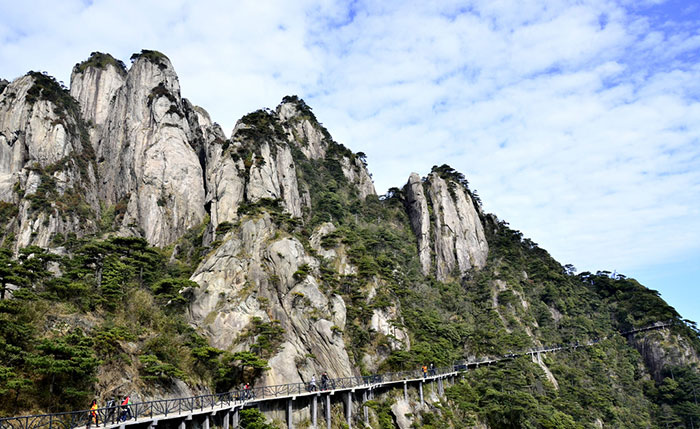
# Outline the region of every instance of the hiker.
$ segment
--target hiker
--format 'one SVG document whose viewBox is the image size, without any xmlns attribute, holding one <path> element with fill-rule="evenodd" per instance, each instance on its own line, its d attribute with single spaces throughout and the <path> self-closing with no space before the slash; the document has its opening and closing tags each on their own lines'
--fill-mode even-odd
<svg viewBox="0 0 700 429">
<path fill-rule="evenodd" d="M 321 380 L 321 389 L 323 390 L 327 390 L 328 388 L 328 381 L 329 379 L 327 374 L 325 371 L 322 373 Z"/>
<path fill-rule="evenodd" d="M 436 375 L 436 370 L 433 363 L 431 363 L 430 366 L 430 373 L 432 376 Z"/>
<path fill-rule="evenodd" d="M 130 406 L 131 402 L 129 394 L 123 398 L 125 399 L 121 403 L 122 412 L 121 417 L 121 421 L 123 422 L 127 420 L 132 418 L 132 415 Z"/>
<path fill-rule="evenodd" d="M 109 401 L 108 399 L 106 406 L 107 410 L 107 414 L 105 418 L 105 422 L 113 422 L 114 417 L 116 412 L 117 406 L 116 407 L 117 401 L 114 399 L 110 399 Z"/>
<path fill-rule="evenodd" d="M 312 391 L 316 391 L 317 389 L 316 383 L 315 374 L 313 374 L 312 377 L 311 381 L 309 385 L 309 390 Z"/>
<path fill-rule="evenodd" d="M 244 399 L 246 400 L 250 399 L 250 387 L 249 383 L 246 383 L 244 386 Z"/>
<path fill-rule="evenodd" d="M 427 378 L 427 372 L 428 370 L 426 365 L 423 365 L 422 367 L 422 371 L 424 379 Z"/>
<path fill-rule="evenodd" d="M 86 428 L 90 428 L 90 425 L 94 422 L 97 427 L 99 424 L 98 419 L 98 415 L 97 411 L 98 409 L 97 400 L 95 399 L 94 398 L 91 404 L 89 415 L 89 420 Z"/>
</svg>

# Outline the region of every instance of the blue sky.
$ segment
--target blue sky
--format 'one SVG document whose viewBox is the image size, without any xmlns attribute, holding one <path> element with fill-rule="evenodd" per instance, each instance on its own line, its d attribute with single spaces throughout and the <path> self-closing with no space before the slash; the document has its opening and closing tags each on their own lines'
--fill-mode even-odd
<svg viewBox="0 0 700 429">
<path fill-rule="evenodd" d="M 101 0 L 91 1 L 17 1 L 0 0 L 0 77 L 12 79 L 30 70 L 45 70 L 68 84 L 71 67 L 94 51 L 109 52 L 128 63 L 131 54 L 143 48 L 160 50 L 170 57 L 180 77 L 183 95 L 207 110 L 229 133 L 240 116 L 261 107 L 275 107 L 285 94 L 303 96 L 336 139 L 356 151 L 365 151 L 379 193 L 404 184 L 411 172 L 428 173 L 432 165 L 447 163 L 464 173 L 481 197 L 486 208 L 545 248 L 563 264 L 571 263 L 581 270 L 616 270 L 658 291 L 687 318 L 700 321 L 698 271 L 700 260 L 700 8 L 695 1 L 620 0 L 546 1 L 337 2 L 329 0 L 288 2 L 170 1 Z"/>
</svg>

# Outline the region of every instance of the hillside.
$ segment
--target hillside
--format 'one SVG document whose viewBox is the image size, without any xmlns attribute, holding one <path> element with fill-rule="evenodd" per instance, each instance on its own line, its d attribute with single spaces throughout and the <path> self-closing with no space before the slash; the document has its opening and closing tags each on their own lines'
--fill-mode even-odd
<svg viewBox="0 0 700 429">
<path fill-rule="evenodd" d="M 364 157 L 334 140 L 304 101 L 295 96 L 285 97 L 276 109 L 259 109 L 239 119 L 229 139 L 207 113 L 181 96 L 177 75 L 165 54 L 145 50 L 133 56 L 130 68 L 108 54 L 95 53 L 74 67 L 69 90 L 42 73 L 33 72 L 0 87 L 0 221 L 2 225 L 0 325 L 0 416 L 85 408 L 93 396 L 101 402 L 130 392 L 139 400 L 229 390 L 243 383 L 270 384 L 304 382 L 326 370 L 332 378 L 414 368 L 424 364 L 447 365 L 470 357 L 497 356 L 531 347 L 609 337 L 595 346 L 547 356 L 537 363 L 524 358 L 473 371 L 426 408 L 387 393 L 371 402 L 373 427 L 587 428 L 692 427 L 700 425 L 700 410 L 693 397 L 699 386 L 700 339 L 694 323 L 685 320 L 656 293 L 632 279 L 604 272 L 576 274 L 575 268 L 558 264 L 546 251 L 494 215 L 485 213 L 464 175 L 446 165 L 434 166 L 425 178 L 413 173 L 404 184 L 377 196 Z M 616 333 L 666 320 L 676 320 L 673 328 L 640 334 L 628 340 Z"/>
</svg>

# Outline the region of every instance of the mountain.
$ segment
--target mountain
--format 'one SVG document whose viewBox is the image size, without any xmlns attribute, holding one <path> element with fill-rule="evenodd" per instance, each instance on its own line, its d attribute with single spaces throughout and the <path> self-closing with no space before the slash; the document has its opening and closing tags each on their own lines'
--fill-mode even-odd
<svg viewBox="0 0 700 429">
<path fill-rule="evenodd" d="M 130 68 L 108 54 L 96 53 L 74 67 L 69 90 L 47 74 L 33 72 L 0 86 L 0 221 L 2 225 L 0 325 L 0 411 L 3 415 L 85 408 L 93 395 L 101 402 L 130 392 L 139 400 L 230 390 L 244 382 L 271 384 L 305 382 L 325 370 L 333 378 L 415 368 L 423 364 L 448 365 L 463 359 L 497 356 L 542 345 L 603 339 L 594 345 L 531 360 L 523 358 L 469 372 L 441 398 L 430 397 L 428 407 L 387 392 L 370 402 L 372 427 L 635 427 L 692 427 L 700 423 L 700 412 L 693 395 L 699 388 L 700 339 L 694 323 L 684 320 L 653 291 L 628 278 L 603 271 L 577 274 L 493 214 L 486 214 L 464 175 L 446 165 L 434 166 L 425 177 L 412 173 L 406 184 L 377 196 L 364 156 L 335 141 L 302 99 L 287 95 L 275 109 L 257 110 L 239 119 L 228 138 L 206 111 L 181 96 L 178 78 L 167 56 L 145 49 L 132 56 Z M 620 333 L 670 319 L 673 327 L 624 337 Z"/>
</svg>

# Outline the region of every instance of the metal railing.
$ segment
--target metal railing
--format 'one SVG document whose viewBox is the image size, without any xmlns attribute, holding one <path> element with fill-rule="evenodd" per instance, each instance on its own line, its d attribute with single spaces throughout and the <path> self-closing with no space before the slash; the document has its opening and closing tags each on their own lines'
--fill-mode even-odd
<svg viewBox="0 0 700 429">
<path fill-rule="evenodd" d="M 210 394 L 181 398 L 156 400 L 133 403 L 125 407 L 119 404 L 100 408 L 94 411 L 86 410 L 26 416 L 0 418 L 0 429 L 71 429 L 82 426 L 88 429 L 111 426 L 128 422 L 151 420 L 155 417 L 168 418 L 175 416 L 186 416 L 194 413 L 281 398 L 315 394 L 323 391 L 346 390 L 361 387 L 371 388 L 419 379 L 431 379 L 444 377 L 484 365 L 489 365 L 523 356 L 592 346 L 609 337 L 602 337 L 582 343 L 577 342 L 532 348 L 516 352 L 510 352 L 500 356 L 482 357 L 477 360 L 459 361 L 449 366 L 429 369 L 425 372 L 417 370 L 329 379 L 325 385 L 319 379 L 314 386 L 310 383 L 293 383 L 278 385 L 254 387 L 216 394 Z M 665 328 L 679 323 L 675 321 L 665 321 L 617 334 L 624 336 L 646 331 Z"/>
</svg>

